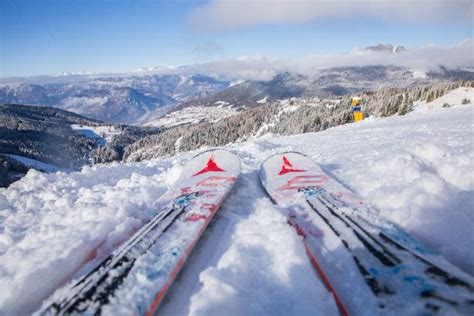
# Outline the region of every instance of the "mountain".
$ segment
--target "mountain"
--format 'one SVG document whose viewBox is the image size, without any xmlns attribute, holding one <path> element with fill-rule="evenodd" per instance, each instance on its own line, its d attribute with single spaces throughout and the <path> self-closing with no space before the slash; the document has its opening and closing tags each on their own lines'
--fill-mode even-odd
<svg viewBox="0 0 474 316">
<path fill-rule="evenodd" d="M 405 47 L 401 46 L 395 46 L 391 44 L 379 44 L 375 46 L 372 46 L 361 49 L 367 51 L 379 52 L 398 53 L 408 50 Z"/>
<path fill-rule="evenodd" d="M 268 81 L 256 81 L 250 80 L 246 81 L 205 97 L 192 99 L 182 103 L 164 116 L 156 119 L 149 119 L 146 125 L 169 127 L 183 124 L 201 122 L 212 122 L 236 114 L 240 111 L 285 99 L 306 97 L 331 98 L 345 95 L 394 87 L 401 88 L 409 88 L 434 84 L 440 82 L 450 83 L 460 80 L 474 80 L 474 72 L 467 70 L 458 70 L 441 67 L 436 71 L 422 72 L 396 66 L 366 66 L 362 67 L 343 67 L 320 69 L 318 73 L 312 75 L 308 75 L 286 72 L 280 73 Z M 379 45 L 368 49 L 397 51 L 396 47 L 389 45 Z"/>
<path fill-rule="evenodd" d="M 145 118 L 150 118 L 161 115 L 174 105 L 192 98 L 205 97 L 229 87 L 230 81 L 212 76 L 194 74 L 192 75 L 118 75 L 105 77 L 77 75 L 54 77 L 23 78 L 8 80 L 3 79 L 0 88 L 0 103 L 7 103 L 52 106 L 70 111 L 96 119 L 108 122 L 134 124 Z"/>
<path fill-rule="evenodd" d="M 19 85 L 7 86 L 0 86 L 0 97 L 3 103 L 43 104 L 48 102 L 47 90 L 43 86 L 35 84 L 17 84 Z"/>
<path fill-rule="evenodd" d="M 77 93 L 72 94 L 60 101 L 61 108 L 77 113 L 95 118 L 99 118 L 104 121 L 108 122 L 123 123 L 133 123 L 146 114 L 173 103 L 173 99 L 165 96 L 161 98 L 149 95 L 129 87 L 119 88 L 82 90 Z"/>
<path fill-rule="evenodd" d="M 55 77 L 24 78 L 7 80 L 0 80 L 0 103 L 16 103 L 53 106 L 107 122 L 127 124 L 144 124 L 154 126 L 170 127 L 191 122 L 213 121 L 235 114 L 240 111 L 284 99 L 303 97 L 317 97 L 324 98 L 394 87 L 405 88 L 432 84 L 438 82 L 453 82 L 459 80 L 474 80 L 474 71 L 467 69 L 452 69 L 440 66 L 437 70 L 416 70 L 398 66 L 373 65 L 375 66 L 323 68 L 310 75 L 286 71 L 278 73 L 268 81 L 249 80 L 234 84 L 228 79 L 211 75 L 197 74 L 186 75 L 166 74 L 152 74 L 146 71 L 138 74 L 92 75 L 70 75 Z M 365 50 L 399 53 L 405 49 L 401 46 L 381 45 L 365 48 Z"/>
<path fill-rule="evenodd" d="M 366 66 L 362 67 L 343 67 L 324 69 L 313 75 L 307 75 L 285 72 L 277 75 L 270 81 L 247 81 L 228 88 L 213 95 L 203 98 L 191 100 L 180 105 L 176 110 L 189 106 L 211 106 L 218 105 L 220 101 L 234 107 L 252 107 L 261 105 L 263 98 L 267 102 L 295 97 L 324 97 L 337 96 L 364 91 L 375 91 L 381 88 L 388 88 L 393 87 L 406 88 L 435 83 L 441 80 L 451 81 L 462 80 L 472 80 L 473 72 L 441 68 L 436 72 L 428 72 L 426 77 L 417 77 L 413 70 L 395 66 Z"/>
</svg>

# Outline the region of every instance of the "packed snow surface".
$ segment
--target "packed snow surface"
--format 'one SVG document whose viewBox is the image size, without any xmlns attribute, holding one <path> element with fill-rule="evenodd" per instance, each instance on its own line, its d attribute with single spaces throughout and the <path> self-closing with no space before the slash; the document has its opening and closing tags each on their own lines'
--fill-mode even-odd
<svg viewBox="0 0 474 316">
<path fill-rule="evenodd" d="M 235 187 L 219 211 L 172 287 L 160 309 L 160 315 L 243 315 L 338 314 L 334 303 L 312 269 L 299 236 L 286 223 L 278 208 L 271 203 L 258 182 L 258 170 L 261 162 L 271 154 L 291 150 L 306 153 L 343 184 L 363 197 L 382 214 L 403 227 L 454 264 L 474 275 L 474 204 L 473 161 L 474 157 L 473 130 L 474 109 L 472 104 L 458 105 L 449 108 L 431 107 L 404 116 L 381 119 L 368 119 L 360 123 L 344 125 L 321 132 L 284 137 L 267 135 L 228 145 L 242 160 L 242 173 Z M 0 314 L 10 315 L 30 313 L 58 286 L 85 273 L 155 214 L 154 203 L 178 178 L 185 161 L 194 155 L 199 151 L 138 163 L 115 163 L 82 168 L 81 172 L 45 174 L 32 170 L 21 180 L 0 192 Z"/>
</svg>

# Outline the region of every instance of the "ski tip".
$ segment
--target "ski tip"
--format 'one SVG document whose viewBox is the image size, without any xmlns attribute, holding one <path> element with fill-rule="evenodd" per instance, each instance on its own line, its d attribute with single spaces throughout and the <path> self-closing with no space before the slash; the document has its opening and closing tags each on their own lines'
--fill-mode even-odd
<svg viewBox="0 0 474 316">
<path fill-rule="evenodd" d="M 301 152 L 295 151 L 282 151 L 280 152 L 279 152 L 272 154 L 265 159 L 261 164 L 262 164 L 266 163 L 264 162 L 276 156 L 283 156 L 287 154 L 295 154 L 303 156 L 310 158 L 307 154 Z"/>
<path fill-rule="evenodd" d="M 216 147 L 212 147 L 201 151 L 193 156 L 191 159 L 193 159 L 204 154 L 221 151 L 227 152 L 235 156 L 238 156 L 236 152 L 233 150 L 225 148 Z"/>
</svg>

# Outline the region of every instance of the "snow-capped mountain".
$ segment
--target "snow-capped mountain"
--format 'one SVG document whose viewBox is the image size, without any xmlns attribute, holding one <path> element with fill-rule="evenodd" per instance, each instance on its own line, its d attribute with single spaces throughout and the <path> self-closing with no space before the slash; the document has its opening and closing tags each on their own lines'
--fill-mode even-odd
<svg viewBox="0 0 474 316">
<path fill-rule="evenodd" d="M 203 97 L 222 90 L 228 87 L 231 82 L 227 80 L 205 75 L 196 74 L 187 76 L 181 75 L 165 75 L 131 76 L 118 75 L 109 77 L 83 76 L 63 76 L 55 78 L 38 78 L 36 83 L 33 79 L 8 82 L 3 79 L 4 84 L 0 86 L 0 103 L 7 103 L 41 105 L 53 106 L 104 121 L 129 124 L 138 122 L 140 118 L 158 116 L 165 112 L 164 108 L 170 107 L 184 101 L 194 98 Z"/>
<path fill-rule="evenodd" d="M 226 106 L 235 111 L 254 107 L 284 99 L 304 97 L 334 97 L 366 91 L 375 91 L 391 87 L 406 88 L 432 84 L 441 81 L 474 80 L 474 72 L 463 70 L 456 70 L 440 67 L 438 71 L 427 72 L 394 66 L 366 66 L 364 67 L 345 67 L 322 69 L 316 74 L 312 76 L 286 72 L 277 75 L 269 81 L 256 81 L 250 80 L 246 81 L 205 97 L 193 99 L 181 104 L 168 113 L 166 117 L 174 117 L 177 123 L 183 121 L 190 111 L 183 111 L 189 107 L 197 107 L 203 109 L 202 112 L 208 112 L 204 107 L 218 107 L 224 118 L 228 116 L 229 111 L 225 111 Z M 147 125 L 159 126 L 163 123 L 163 119 L 148 120 Z M 392 46 L 378 46 L 374 49 L 397 49 Z M 169 119 L 165 123 L 169 125 Z M 212 120 L 216 120 L 214 115 Z M 217 110 L 212 112 L 216 114 Z"/>
<path fill-rule="evenodd" d="M 366 91 L 376 91 L 382 88 L 397 87 L 401 88 L 432 84 L 441 81 L 474 80 L 474 71 L 441 67 L 434 71 L 394 66 L 375 65 L 374 66 L 323 68 L 311 75 L 285 71 L 276 74 L 272 79 L 265 81 L 251 80 L 235 83 L 229 78 L 199 74 L 184 75 L 168 74 L 154 74 L 144 71 L 139 74 L 93 75 L 70 75 L 55 77 L 26 78 L 10 80 L 2 79 L 0 86 L 0 103 L 17 103 L 52 106 L 72 111 L 96 119 L 117 123 L 160 125 L 154 120 L 171 111 L 180 111 L 188 107 L 226 107 L 236 111 L 294 97 L 319 97 L 338 96 Z M 389 45 L 379 45 L 365 49 L 401 54 L 403 47 Z M 231 111 L 224 110 L 225 117 Z M 184 115 L 189 116 L 189 111 L 184 111 Z M 215 120 L 215 110 L 211 119 Z"/>
<path fill-rule="evenodd" d="M 48 94 L 46 89 L 42 85 L 22 83 L 23 84 L 14 85 L 0 86 L 0 97 L 2 103 L 11 103 L 34 104 L 46 104 L 48 101 Z"/>
<path fill-rule="evenodd" d="M 109 122 L 129 123 L 133 123 L 144 115 L 160 108 L 164 107 L 174 101 L 169 97 L 155 97 L 144 93 L 132 88 L 126 87 L 122 88 L 115 88 L 95 90 L 82 90 L 75 94 L 68 96 L 60 102 L 60 107 L 66 110 L 96 118 Z"/>
<path fill-rule="evenodd" d="M 362 50 L 369 51 L 378 52 L 382 52 L 397 53 L 402 52 L 408 50 L 403 46 L 395 46 L 391 44 L 377 44 L 379 45 L 367 47 Z"/>
</svg>

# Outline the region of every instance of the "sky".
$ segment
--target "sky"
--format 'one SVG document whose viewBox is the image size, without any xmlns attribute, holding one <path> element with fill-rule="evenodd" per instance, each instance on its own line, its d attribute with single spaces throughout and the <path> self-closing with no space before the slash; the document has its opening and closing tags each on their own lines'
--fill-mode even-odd
<svg viewBox="0 0 474 316">
<path fill-rule="evenodd" d="M 439 50 L 456 47 L 470 40 L 470 46 L 464 48 L 464 55 L 471 53 L 474 24 L 474 2 L 463 0 L 402 0 L 398 1 L 378 0 L 255 0 L 164 1 L 142 0 L 0 0 L 0 77 L 24 76 L 70 72 L 126 72 L 143 67 L 184 65 L 217 62 L 252 60 L 253 64 L 275 60 L 295 61 L 304 60 L 328 60 L 329 55 L 341 56 L 358 48 L 384 43 L 389 43 L 415 49 L 434 47 Z M 472 58 L 466 61 L 471 64 Z"/>
</svg>

